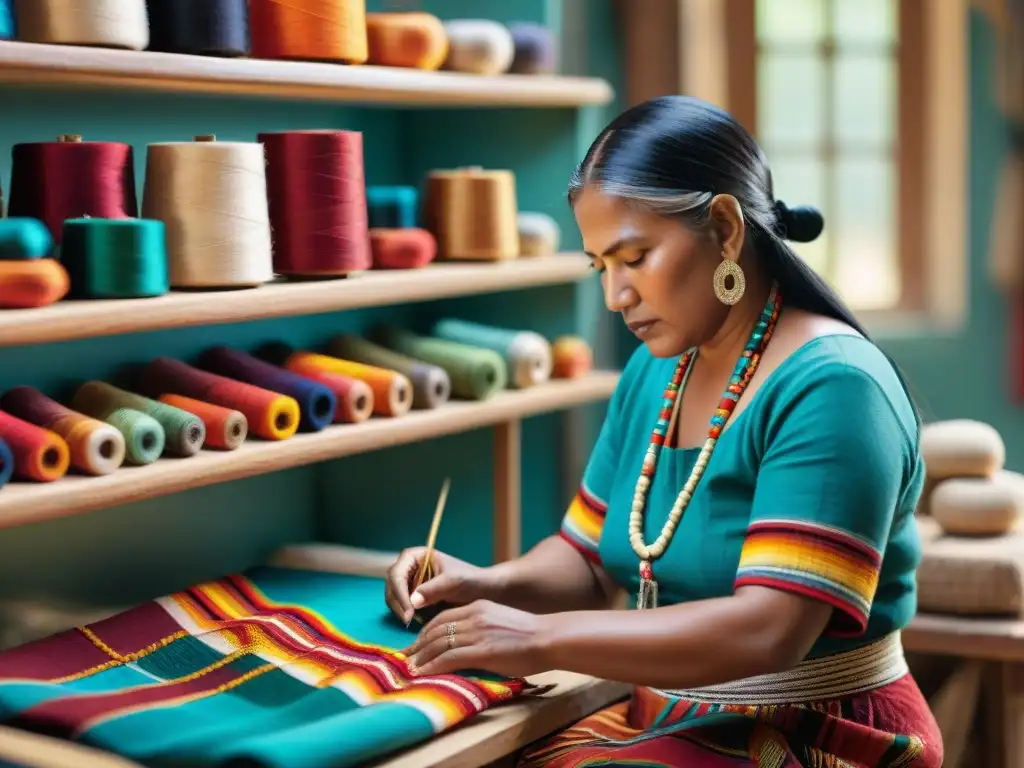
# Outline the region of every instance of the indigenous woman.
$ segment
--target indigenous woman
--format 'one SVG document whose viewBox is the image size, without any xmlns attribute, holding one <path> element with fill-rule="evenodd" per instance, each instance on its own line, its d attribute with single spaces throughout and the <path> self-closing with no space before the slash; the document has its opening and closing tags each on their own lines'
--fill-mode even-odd
<svg viewBox="0 0 1024 768">
<path fill-rule="evenodd" d="M 629 109 L 599 135 L 572 179 L 569 199 L 608 305 L 643 343 L 627 363 L 578 491 L 559 532 L 514 561 L 482 569 L 442 554 L 433 559 L 434 575 L 410 596 L 409 583 L 424 550 L 404 551 L 388 575 L 387 601 L 402 620 L 427 607 L 444 609 L 427 623 L 407 653 L 421 675 L 480 668 L 518 677 L 556 668 L 633 684 L 633 696 L 526 750 L 521 766 L 856 766 L 941 767 L 942 745 L 935 721 L 904 660 L 899 634 L 916 609 L 915 571 L 921 551 L 913 516 L 924 478 L 918 416 L 899 373 L 832 289 L 797 257 L 786 241 L 812 241 L 824 228 L 820 213 L 776 201 L 766 160 L 751 136 L 726 113 L 692 98 L 666 96 Z M 635 609 L 614 609 L 620 589 L 629 594 Z"/>
</svg>

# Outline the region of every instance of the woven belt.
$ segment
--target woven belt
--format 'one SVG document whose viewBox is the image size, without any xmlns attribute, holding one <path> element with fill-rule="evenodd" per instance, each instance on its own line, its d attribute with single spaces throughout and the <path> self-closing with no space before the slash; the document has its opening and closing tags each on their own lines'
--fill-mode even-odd
<svg viewBox="0 0 1024 768">
<path fill-rule="evenodd" d="M 805 661 L 787 671 L 756 676 L 726 683 L 689 690 L 650 689 L 659 695 L 704 703 L 765 705 L 774 704 L 790 704 L 838 699 L 881 687 L 897 680 L 910 672 L 904 655 L 899 632 L 895 632 L 858 649 Z"/>
</svg>

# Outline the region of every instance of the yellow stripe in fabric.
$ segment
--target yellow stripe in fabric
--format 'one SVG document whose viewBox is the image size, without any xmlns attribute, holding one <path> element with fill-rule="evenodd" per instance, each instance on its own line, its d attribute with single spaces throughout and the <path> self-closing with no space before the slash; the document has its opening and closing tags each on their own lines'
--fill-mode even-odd
<svg viewBox="0 0 1024 768">
<path fill-rule="evenodd" d="M 834 548 L 819 546 L 807 539 L 794 539 L 786 536 L 757 535 L 747 538 L 742 550 L 739 568 L 770 567 L 807 572 L 855 591 L 869 604 L 873 597 L 878 583 L 878 570 L 872 565 L 854 557 L 840 555 Z"/>
<path fill-rule="evenodd" d="M 112 660 L 73 674 L 62 677 L 50 679 L 48 683 L 59 684 L 75 681 L 123 664 L 136 661 L 152 653 L 165 647 L 175 641 L 188 636 L 188 632 L 183 630 L 163 638 L 135 652 L 124 655 L 118 653 L 104 642 L 89 627 L 82 626 L 75 628 L 101 650 L 109 656 Z"/>
</svg>

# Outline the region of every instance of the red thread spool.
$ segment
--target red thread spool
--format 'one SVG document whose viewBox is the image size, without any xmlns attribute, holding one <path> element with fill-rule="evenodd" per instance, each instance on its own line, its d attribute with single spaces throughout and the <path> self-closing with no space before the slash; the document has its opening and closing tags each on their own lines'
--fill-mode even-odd
<svg viewBox="0 0 1024 768">
<path fill-rule="evenodd" d="M 420 228 L 407 228 L 399 229 L 375 228 L 370 230 L 370 238 L 374 269 L 407 269 L 422 268 L 434 260 L 437 252 L 437 241 L 431 232 Z"/>
<path fill-rule="evenodd" d="M 9 216 L 35 218 L 45 222 L 57 246 L 61 242 L 64 220 L 88 216 L 98 218 L 135 218 L 138 214 L 132 147 L 127 144 L 107 142 L 83 142 L 80 136 L 66 135 L 54 142 L 22 143 L 13 146 Z"/>
<path fill-rule="evenodd" d="M 14 458 L 14 475 L 19 478 L 41 482 L 51 482 L 66 476 L 70 463 L 70 450 L 68 444 L 58 435 L 50 430 L 37 426 L 0 410 L 0 437 L 10 448 Z"/>
<path fill-rule="evenodd" d="M 362 134 L 358 132 L 327 130 L 323 131 L 295 131 L 259 134 L 258 141 L 265 145 L 267 190 L 274 251 L 274 271 L 282 275 L 313 277 L 339 276 L 372 268 L 372 260 L 369 242 Z"/>
</svg>

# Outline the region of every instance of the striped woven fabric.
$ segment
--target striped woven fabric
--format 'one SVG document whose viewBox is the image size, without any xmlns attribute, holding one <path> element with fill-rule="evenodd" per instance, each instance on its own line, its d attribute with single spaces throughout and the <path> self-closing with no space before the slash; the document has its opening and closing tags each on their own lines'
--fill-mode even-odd
<svg viewBox="0 0 1024 768">
<path fill-rule="evenodd" d="M 527 682 L 477 675 L 410 678 L 400 649 L 410 644 L 414 634 L 390 617 L 384 606 L 382 581 L 370 578 L 264 567 L 207 583 L 146 603 L 110 618 L 0 653 L 0 717 L 6 724 L 78 741 L 152 765 L 214 766 L 234 764 L 288 768 L 342 768 L 363 763 L 424 740 L 531 688 Z"/>
</svg>

